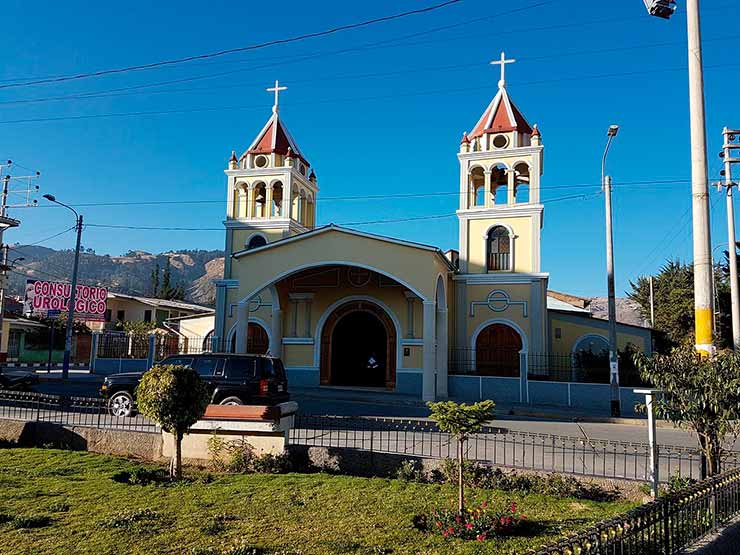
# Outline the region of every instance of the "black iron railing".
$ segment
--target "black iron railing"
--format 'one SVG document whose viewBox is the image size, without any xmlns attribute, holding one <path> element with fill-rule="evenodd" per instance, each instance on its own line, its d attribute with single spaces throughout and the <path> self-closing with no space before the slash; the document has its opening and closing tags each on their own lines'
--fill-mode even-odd
<svg viewBox="0 0 740 555">
<path fill-rule="evenodd" d="M 711 532 L 720 528 L 740 513 L 740 469 L 735 469 L 666 496 L 614 518 L 603 521 L 585 530 L 539 550 L 530 552 L 535 555 L 559 555 L 581 553 L 612 555 L 621 554 L 672 554 L 680 552 Z"/>
<path fill-rule="evenodd" d="M 466 458 L 494 466 L 596 477 L 641 481 L 647 480 L 650 456 L 649 444 L 639 442 L 629 442 L 517 431 L 494 427 L 485 427 L 481 433 L 472 435 L 467 444 Z M 342 448 L 373 452 L 429 458 L 455 458 L 457 450 L 456 440 L 448 434 L 440 431 L 432 421 L 411 419 L 298 415 L 288 441 L 295 445 Z M 659 474 L 663 482 L 674 476 L 697 479 L 701 477 L 701 455 L 697 448 L 659 445 Z M 740 467 L 740 453 L 727 452 L 722 464 L 725 469 Z"/>
<path fill-rule="evenodd" d="M 91 397 L 65 396 L 49 395 L 36 393 L 0 390 L 0 418 L 16 420 L 53 423 L 63 425 L 146 432 L 160 432 L 158 426 L 136 412 L 135 403 L 131 416 L 116 416 L 110 411 L 107 399 Z"/>
</svg>

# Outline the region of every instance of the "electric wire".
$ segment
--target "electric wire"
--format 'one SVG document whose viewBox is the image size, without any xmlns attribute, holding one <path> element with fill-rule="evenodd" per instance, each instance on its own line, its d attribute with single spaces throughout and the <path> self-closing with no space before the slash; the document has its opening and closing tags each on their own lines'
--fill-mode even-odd
<svg viewBox="0 0 740 555">
<path fill-rule="evenodd" d="M 249 45 L 207 53 L 153 62 L 145 64 L 133 65 L 90 72 L 66 75 L 50 78 L 20 82 L 0 84 L 0 89 L 24 87 L 34 85 L 64 82 L 85 79 L 107 75 L 125 73 L 159 67 L 176 65 L 194 61 L 213 58 L 236 53 L 258 50 L 273 46 L 282 45 L 330 35 L 353 29 L 365 27 L 385 22 L 436 11 L 461 2 L 464 0 L 447 0 L 443 2 L 417 9 L 334 27 L 320 31 Z M 539 5 L 549 3 L 555 0 L 548 2 L 541 2 Z"/>
</svg>

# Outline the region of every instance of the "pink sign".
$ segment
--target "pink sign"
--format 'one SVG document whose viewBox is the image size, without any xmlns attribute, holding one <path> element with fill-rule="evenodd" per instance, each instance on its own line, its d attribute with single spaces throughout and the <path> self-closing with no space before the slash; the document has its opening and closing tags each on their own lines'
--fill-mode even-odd
<svg viewBox="0 0 740 555">
<path fill-rule="evenodd" d="M 27 280 L 24 312 L 44 316 L 51 316 L 68 312 L 71 293 L 71 284 L 67 283 L 36 280 Z M 77 285 L 74 312 L 74 318 L 81 320 L 103 321 L 105 317 L 108 291 L 103 287 Z"/>
</svg>

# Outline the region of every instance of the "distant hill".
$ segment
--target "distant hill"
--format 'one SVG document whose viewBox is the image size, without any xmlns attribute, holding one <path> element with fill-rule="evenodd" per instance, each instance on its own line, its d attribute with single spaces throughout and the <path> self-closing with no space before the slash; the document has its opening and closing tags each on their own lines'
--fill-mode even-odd
<svg viewBox="0 0 740 555">
<path fill-rule="evenodd" d="M 645 327 L 649 325 L 649 321 L 642 316 L 640 305 L 634 301 L 628 298 L 616 298 L 616 303 L 617 321 L 622 323 Z M 605 297 L 595 297 L 590 300 L 590 307 L 594 317 L 602 319 L 608 319 L 608 299 Z"/>
<path fill-rule="evenodd" d="M 205 305 L 213 305 L 215 301 L 215 290 L 210 281 L 223 276 L 223 250 L 183 250 L 154 254 L 143 251 L 130 251 L 122 256 L 100 255 L 89 249 L 81 253 L 79 275 L 80 283 L 103 286 L 122 293 L 152 296 L 151 274 L 158 263 L 163 270 L 169 258 L 171 270 L 171 282 L 173 286 L 181 284 L 186 292 L 186 300 Z M 41 246 L 16 244 L 11 247 L 10 260 L 22 257 L 26 260 L 17 262 L 9 277 L 11 294 L 23 295 L 26 279 L 31 278 L 62 281 L 69 281 L 71 277 L 74 254 L 73 250 L 56 250 Z"/>
</svg>

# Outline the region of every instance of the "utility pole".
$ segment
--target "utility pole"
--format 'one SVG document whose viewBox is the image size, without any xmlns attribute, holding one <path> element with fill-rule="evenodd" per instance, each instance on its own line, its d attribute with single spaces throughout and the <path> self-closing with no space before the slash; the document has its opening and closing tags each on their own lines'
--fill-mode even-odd
<svg viewBox="0 0 740 555">
<path fill-rule="evenodd" d="M 618 125 L 610 125 L 608 129 L 608 139 L 602 159 L 602 182 L 605 200 L 607 281 L 608 295 L 608 319 L 609 353 L 610 383 L 611 415 L 618 418 L 621 414 L 621 408 L 618 365 L 618 353 L 616 319 L 616 310 L 613 243 L 612 216 L 611 189 L 611 177 L 605 174 L 606 159 L 612 141 L 617 134 L 619 129 Z"/>
<path fill-rule="evenodd" d="M 713 293 L 709 204 L 708 199 L 708 178 L 706 144 L 704 88 L 700 22 L 699 0 L 686 0 L 688 49 L 688 61 L 692 194 L 692 210 L 694 277 L 695 335 L 695 349 L 704 354 L 714 354 L 712 297 Z M 676 10 L 676 0 L 644 0 L 645 5 L 651 15 L 668 20 Z"/>
<path fill-rule="evenodd" d="M 83 226 L 83 217 L 72 207 L 56 199 L 55 195 L 49 194 L 44 194 L 43 197 L 47 200 L 64 207 L 71 211 L 75 216 L 77 234 L 70 295 L 68 306 L 68 310 L 66 326 L 64 355 L 63 359 L 62 374 L 62 380 L 68 379 L 71 354 L 73 327 L 76 299 L 76 293 L 81 242 L 81 237 Z"/>
<path fill-rule="evenodd" d="M 720 155 L 724 162 L 724 168 L 722 172 L 725 178 L 724 185 L 726 189 L 727 220 L 728 236 L 728 260 L 730 280 L 733 349 L 740 352 L 740 285 L 738 281 L 737 261 L 734 216 L 733 187 L 737 185 L 732 179 L 732 165 L 740 162 L 740 158 L 732 159 L 732 150 L 740 150 L 740 143 L 734 142 L 740 130 L 730 130 L 726 126 L 723 130 L 723 149 Z"/>
<path fill-rule="evenodd" d="M 687 18 L 690 123 L 693 232 L 695 323 L 695 344 L 698 351 L 710 354 L 714 353 L 714 344 L 712 324 L 712 293 L 713 289 L 712 276 L 710 222 L 708 195 L 708 178 L 706 144 L 704 86 L 699 7 L 699 0 L 686 0 Z"/>
<path fill-rule="evenodd" d="M 653 278 L 652 274 L 649 278 L 650 305 L 651 328 L 655 328 L 654 300 L 654 295 Z"/>
</svg>

